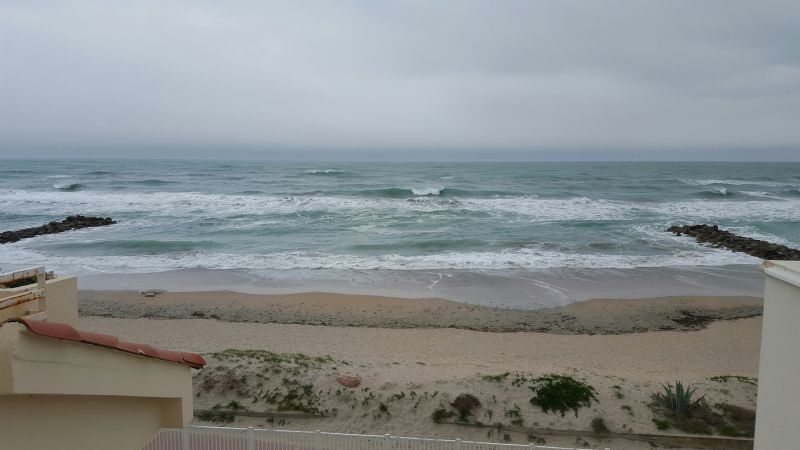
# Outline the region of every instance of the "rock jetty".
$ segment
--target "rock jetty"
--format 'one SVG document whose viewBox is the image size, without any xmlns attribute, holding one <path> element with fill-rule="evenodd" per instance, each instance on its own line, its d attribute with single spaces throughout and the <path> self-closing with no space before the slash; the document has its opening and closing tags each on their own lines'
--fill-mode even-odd
<svg viewBox="0 0 800 450">
<path fill-rule="evenodd" d="M 684 234 L 694 237 L 699 243 L 706 243 L 712 246 L 744 253 L 767 260 L 789 260 L 800 261 L 800 250 L 781 245 L 737 235 L 726 230 L 719 229 L 717 225 L 698 224 L 685 226 L 672 226 L 667 230 L 680 236 Z"/>
<path fill-rule="evenodd" d="M 100 217 L 90 217 L 79 215 L 74 216 L 70 216 L 59 222 L 54 221 L 38 227 L 27 228 L 13 231 L 8 231 L 0 233 L 0 244 L 12 243 L 24 239 L 46 234 L 51 234 L 84 228 L 93 227 L 105 226 L 117 223 L 109 217 L 104 218 Z"/>
</svg>

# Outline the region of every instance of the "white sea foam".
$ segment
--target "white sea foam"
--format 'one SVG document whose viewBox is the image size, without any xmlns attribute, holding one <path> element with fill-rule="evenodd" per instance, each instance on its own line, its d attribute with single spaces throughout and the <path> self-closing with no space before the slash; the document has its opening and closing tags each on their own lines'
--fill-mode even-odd
<svg viewBox="0 0 800 450">
<path fill-rule="evenodd" d="M 753 197 L 768 198 L 773 199 L 780 198 L 780 196 L 776 194 L 771 192 L 761 191 L 740 191 L 742 194 Z"/>
<path fill-rule="evenodd" d="M 709 185 L 722 184 L 738 186 L 745 186 L 749 185 L 760 186 L 771 186 L 775 187 L 782 186 L 790 186 L 794 184 L 788 183 L 768 181 L 748 180 L 722 179 L 680 179 L 679 181 L 687 184 L 705 186 Z"/>
<path fill-rule="evenodd" d="M 189 192 L 121 193 L 101 193 L 82 191 L 33 191 L 13 190 L 0 192 L 0 210 L 11 214 L 30 215 L 69 215 L 78 210 L 85 214 L 108 216 L 127 213 L 146 214 L 152 217 L 179 217 L 194 218 L 203 217 L 226 218 L 233 216 L 276 215 L 319 211 L 334 214 L 346 214 L 352 216 L 386 216 L 445 211 L 469 211 L 502 216 L 507 219 L 541 222 L 584 220 L 592 221 L 637 219 L 644 215 L 652 217 L 663 217 L 665 221 L 708 221 L 732 219 L 765 221 L 784 220 L 800 220 L 800 199 L 777 199 L 773 201 L 756 201 L 724 202 L 709 200 L 699 200 L 653 203 L 638 203 L 584 198 L 554 199 L 531 197 L 511 197 L 476 199 L 447 200 L 436 197 L 419 197 L 411 201 L 406 199 L 320 196 L 291 196 L 206 194 Z"/>
<path fill-rule="evenodd" d="M 709 248 L 700 248 L 696 250 L 677 250 L 667 255 L 634 256 L 628 255 L 606 255 L 591 253 L 570 254 L 545 250 L 521 249 L 496 252 L 453 252 L 430 255 L 408 256 L 394 254 L 375 256 L 344 254 L 330 254 L 315 252 L 282 252 L 262 254 L 242 254 L 199 252 L 186 252 L 157 255 L 97 256 L 86 257 L 45 255 L 31 250 L 10 246 L 0 250 L 0 261 L 24 260 L 31 264 L 45 263 L 49 266 L 80 268 L 86 273 L 106 272 L 111 273 L 142 272 L 187 268 L 276 270 L 297 269 L 402 270 L 487 270 L 510 269 L 583 268 L 614 268 L 621 269 L 641 267 L 686 266 L 715 266 L 733 264 L 756 264 L 761 260 L 744 254 Z"/>
<path fill-rule="evenodd" d="M 64 191 L 71 191 L 80 189 L 83 185 L 79 183 L 73 182 L 68 182 L 64 183 L 57 183 L 53 184 L 53 188 Z"/>
<path fill-rule="evenodd" d="M 188 217 L 227 217 L 241 215 L 286 214 L 315 211 L 353 215 L 388 215 L 459 210 L 518 216 L 523 219 L 538 222 L 565 220 L 615 220 L 627 217 L 635 208 L 634 204 L 584 198 L 568 199 L 542 199 L 534 197 L 515 197 L 460 200 L 446 200 L 433 197 L 420 197 L 414 201 L 403 199 L 320 196 L 262 196 L 207 194 L 186 192 L 124 193 L 69 192 L 7 191 L 0 193 L 0 208 L 10 213 L 54 215 L 72 214 L 77 208 L 86 214 L 109 215 L 125 213 L 147 213 L 153 216 Z"/>
<path fill-rule="evenodd" d="M 436 196 L 440 195 L 442 190 L 444 190 L 444 186 L 440 186 L 436 187 L 412 187 L 411 190 L 414 195 L 421 196 L 426 196 L 431 195 Z"/>
<path fill-rule="evenodd" d="M 310 174 L 332 174 L 343 173 L 339 171 L 334 169 L 311 169 L 313 170 L 308 170 L 303 173 Z"/>
<path fill-rule="evenodd" d="M 641 205 L 642 210 L 650 210 L 653 214 L 666 216 L 672 220 L 678 220 L 683 222 L 700 221 L 739 220 L 754 220 L 763 222 L 781 220 L 791 221 L 800 219 L 800 201 L 793 200 L 723 202 L 698 200 L 699 201 L 688 201 L 666 202 L 653 205 Z"/>
</svg>

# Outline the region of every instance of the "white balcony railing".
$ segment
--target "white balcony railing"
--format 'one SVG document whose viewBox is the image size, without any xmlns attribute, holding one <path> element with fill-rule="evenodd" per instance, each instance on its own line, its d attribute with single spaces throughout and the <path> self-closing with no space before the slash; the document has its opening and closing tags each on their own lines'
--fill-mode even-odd
<svg viewBox="0 0 800 450">
<path fill-rule="evenodd" d="M 0 284 L 3 284 L 27 278 L 36 277 L 36 284 L 28 286 L 21 290 L 11 290 L 4 292 L 0 292 L 0 310 L 15 307 L 27 303 L 37 302 L 27 309 L 24 315 L 40 313 L 46 311 L 46 297 L 45 292 L 46 274 L 44 266 L 18 270 L 13 272 L 0 274 Z"/>
<path fill-rule="evenodd" d="M 162 429 L 143 450 L 524 450 L 540 449 L 561 450 L 589 450 L 584 449 L 542 446 L 531 444 L 520 444 L 498 443 L 441 439 L 402 437 L 386 435 L 369 435 L 303 431 L 295 431 L 247 428 L 191 426 L 183 429 Z"/>
</svg>

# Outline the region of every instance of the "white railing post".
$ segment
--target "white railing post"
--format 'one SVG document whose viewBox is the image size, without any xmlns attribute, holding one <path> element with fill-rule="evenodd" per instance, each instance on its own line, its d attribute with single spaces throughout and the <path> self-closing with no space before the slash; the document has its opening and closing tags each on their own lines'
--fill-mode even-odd
<svg viewBox="0 0 800 450">
<path fill-rule="evenodd" d="M 459 438 L 458 437 L 455 441 L 455 450 L 461 450 L 462 445 L 462 440 Z"/>
<path fill-rule="evenodd" d="M 385 434 L 383 440 L 383 450 L 389 450 L 390 448 L 390 443 L 391 435 L 389 434 Z"/>
<path fill-rule="evenodd" d="M 315 430 L 314 445 L 315 450 L 321 450 L 322 446 L 322 435 L 320 430 Z"/>
<path fill-rule="evenodd" d="M 44 294 L 46 286 L 46 273 L 43 267 L 41 269 L 36 271 L 37 287 L 40 291 Z M 41 312 L 46 311 L 46 295 L 44 295 L 39 299 L 38 306 L 38 311 Z"/>
<path fill-rule="evenodd" d="M 181 431 L 181 450 L 190 450 L 189 443 L 189 432 L 188 428 L 184 427 Z"/>
<path fill-rule="evenodd" d="M 251 426 L 247 428 L 246 437 L 246 445 L 247 450 L 254 450 L 255 448 L 254 432 L 254 428 Z"/>
</svg>

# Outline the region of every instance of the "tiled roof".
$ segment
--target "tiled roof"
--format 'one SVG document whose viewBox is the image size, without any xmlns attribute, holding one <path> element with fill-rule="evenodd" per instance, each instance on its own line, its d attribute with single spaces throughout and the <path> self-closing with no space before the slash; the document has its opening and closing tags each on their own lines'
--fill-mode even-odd
<svg viewBox="0 0 800 450">
<path fill-rule="evenodd" d="M 123 341 L 114 336 L 77 330 L 72 326 L 61 323 L 21 318 L 12 318 L 3 323 L 14 322 L 22 323 L 32 333 L 42 336 L 91 344 L 166 361 L 187 365 L 196 369 L 202 368 L 206 363 L 203 357 L 193 353 L 173 351 L 155 348 L 148 345 Z"/>
</svg>

